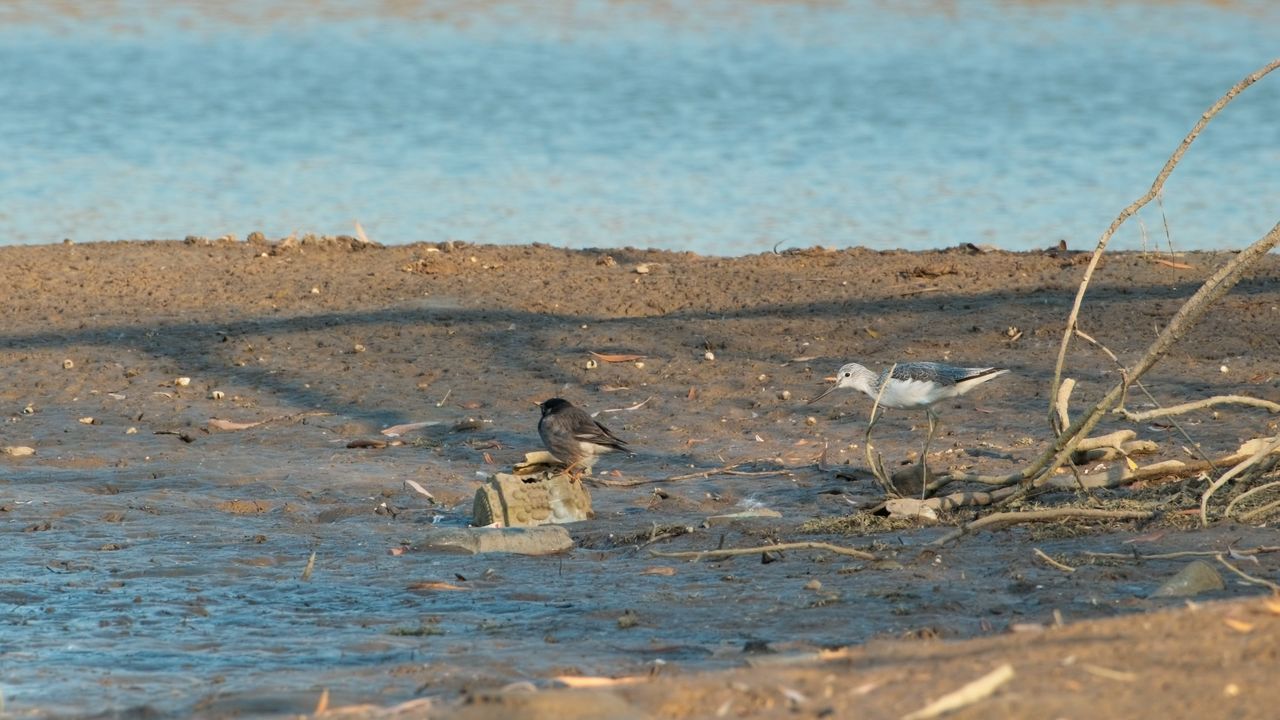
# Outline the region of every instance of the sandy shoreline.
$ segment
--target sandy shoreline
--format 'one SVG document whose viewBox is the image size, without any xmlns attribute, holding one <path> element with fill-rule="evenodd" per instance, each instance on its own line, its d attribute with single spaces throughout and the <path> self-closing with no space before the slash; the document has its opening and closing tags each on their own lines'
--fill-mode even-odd
<svg viewBox="0 0 1280 720">
<path fill-rule="evenodd" d="M 872 717 L 899 717 L 1010 657 L 1020 672 L 1011 688 L 955 717 L 1210 712 L 1264 718 L 1274 705 L 1257 659 L 1279 631 L 1274 613 L 1256 601 L 1216 604 L 1203 611 L 1142 616 L 1142 626 L 1101 619 L 1182 605 L 1145 597 L 1178 563 L 1087 567 L 1086 579 L 1037 564 L 1031 542 L 1067 558 L 1156 532 L 1144 552 L 1267 545 L 1267 530 L 1235 524 L 1184 532 L 1185 522 L 1008 531 L 970 538 L 926 562 L 918 546 L 943 530 L 879 526 L 863 538 L 801 531 L 805 521 L 843 516 L 875 494 L 857 448 L 869 404 L 851 394 L 806 407 L 841 361 L 931 360 L 1010 367 L 1013 373 L 942 409 L 945 429 L 930 462 L 985 472 L 1008 472 L 1030 459 L 1047 437 L 1045 388 L 1085 255 L 1048 253 L 802 251 L 729 258 L 629 249 L 417 245 L 353 250 L 343 242 L 288 249 L 244 243 L 133 242 L 0 248 L 5 274 L 1 445 L 33 447 L 33 457 L 0 457 L 0 517 L 10 538 L 0 571 L 11 618 L 3 665 L 23 668 L 1 681 L 8 710 L 21 716 L 146 707 L 168 714 L 294 714 L 313 710 L 320 688 L 332 689 L 332 705 L 393 705 L 423 696 L 458 717 L 510 717 L 534 696 L 452 705 L 525 679 L 544 689 L 555 675 L 673 674 L 677 677 L 556 703 L 614 703 L 639 717 L 702 717 L 727 703 L 736 717 L 817 716 L 854 707 Z M 572 530 L 580 548 L 561 561 L 392 555 L 433 522 L 463 522 L 477 479 L 537 448 L 535 401 L 558 394 L 596 412 L 639 453 L 601 463 L 600 471 L 653 484 L 594 490 L 598 518 Z M 1147 388 L 1164 404 L 1234 392 L 1280 402 L 1280 259 L 1269 255 L 1148 378 Z M 1085 306 L 1081 327 L 1130 361 L 1226 255 L 1194 252 L 1177 258 L 1109 255 Z M 659 546 L 681 549 L 801 538 L 883 550 L 897 571 L 797 552 L 766 566 L 754 558 L 687 564 L 657 561 L 624 537 L 667 525 L 699 528 Z M 1226 410 L 1186 418 L 1194 442 L 1217 451 L 1277 430 L 1266 412 Z M 833 663 L 778 671 L 750 670 L 744 644 L 755 638 L 781 654 L 876 641 Z M 887 458 L 907 462 L 918 447 L 921 418 L 896 412 L 877 428 Z M 1116 377 L 1109 359 L 1077 343 L 1067 365 L 1087 400 Z M 344 447 L 391 424 L 437 420 L 441 424 L 380 453 Z M 752 504 L 779 510 L 782 519 L 706 531 L 700 520 Z M 663 483 L 661 479 L 736 462 L 779 475 Z M 1013 625 L 1051 623 L 1057 608 L 1076 624 L 1035 635 L 1005 634 Z M 1135 675 L 1136 681 L 1054 671 L 1079 661 Z M 1185 441 L 1167 428 L 1137 428 L 1174 458 Z M 1230 580 L 1208 599 L 1249 598 L 1261 590 Z M 406 477 L 427 486 L 440 502 L 432 507 L 403 488 Z M 297 575 L 312 549 L 319 555 L 316 580 L 300 584 Z M 590 352 L 644 355 L 643 361 L 590 363 Z M 1264 554 L 1248 571 L 1274 579 L 1277 561 Z M 261 426 L 230 432 L 209 426 L 211 417 Z M 1131 493 L 1137 501 L 1171 494 L 1156 485 Z M 462 590 L 424 592 L 422 582 L 449 582 Z M 634 631 L 617 623 L 626 610 L 640 618 Z M 1158 667 L 1178 647 L 1187 663 Z M 957 643 L 882 640 L 907 637 L 956 639 Z M 94 689 L 94 705 L 66 701 Z M 727 602 L 739 603 L 740 617 L 723 617 Z M 825 447 L 829 471 L 814 465 Z"/>
</svg>

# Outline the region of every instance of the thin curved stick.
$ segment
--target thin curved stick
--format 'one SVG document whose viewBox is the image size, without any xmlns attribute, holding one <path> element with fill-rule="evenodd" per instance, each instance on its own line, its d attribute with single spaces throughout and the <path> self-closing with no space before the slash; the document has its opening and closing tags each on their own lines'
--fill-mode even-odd
<svg viewBox="0 0 1280 720">
<path fill-rule="evenodd" d="M 822 542 L 793 542 L 770 545 L 740 548 L 725 548 L 701 551 L 677 551 L 673 552 L 653 550 L 649 551 L 652 556 L 671 558 L 686 558 L 696 562 L 706 557 L 724 557 L 744 555 L 752 555 L 763 552 L 805 549 L 823 550 L 866 560 L 876 560 L 876 556 L 867 552 Z"/>
<path fill-rule="evenodd" d="M 1124 209 L 1120 213 L 1101 236 L 1091 258 L 1079 287 L 1062 337 L 1049 394 L 1050 399 L 1049 418 L 1050 425 L 1058 434 L 1063 430 L 1055 426 L 1054 402 L 1057 397 L 1067 351 L 1077 323 L 1084 296 L 1101 256 L 1110 240 L 1121 225 L 1160 193 L 1167 179 L 1192 143 L 1215 116 L 1240 93 L 1276 68 L 1280 66 L 1280 57 L 1244 78 L 1233 86 L 1207 110 L 1181 143 L 1158 174 L 1148 192 Z"/>
<path fill-rule="evenodd" d="M 1248 583 L 1269 588 L 1274 593 L 1280 593 L 1280 586 L 1273 582 L 1247 574 L 1235 566 L 1228 562 L 1222 554 L 1218 553 L 1215 557 L 1219 563 Z"/>
<path fill-rule="evenodd" d="M 1251 456 L 1230 469 L 1218 479 L 1212 482 L 1202 495 L 1200 503 L 1200 518 L 1202 526 L 1208 526 L 1207 506 L 1210 499 L 1214 493 L 1233 478 L 1254 465 L 1268 455 L 1280 448 L 1280 435 L 1277 435 L 1270 444 L 1262 447 Z"/>
<path fill-rule="evenodd" d="M 885 381 L 881 383 L 873 403 L 864 442 L 864 449 L 870 469 L 885 491 L 887 497 L 894 497 L 898 496 L 896 488 L 884 467 L 882 457 L 873 456 L 871 440 L 871 432 L 876 420 L 876 414 L 880 407 L 880 402 L 897 366 L 895 361 L 884 375 Z"/>
</svg>

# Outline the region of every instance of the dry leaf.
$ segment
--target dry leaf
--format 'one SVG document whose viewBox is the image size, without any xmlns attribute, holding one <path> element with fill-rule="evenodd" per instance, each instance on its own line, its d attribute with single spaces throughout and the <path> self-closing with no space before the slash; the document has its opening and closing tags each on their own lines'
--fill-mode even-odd
<svg viewBox="0 0 1280 720">
<path fill-rule="evenodd" d="M 628 362 L 645 359 L 647 356 L 636 354 L 605 354 L 589 351 L 589 354 L 601 362 L 613 363 Z"/>
<path fill-rule="evenodd" d="M 425 427 L 442 424 L 440 421 L 425 421 L 421 422 L 417 422 L 401 424 L 386 428 L 380 431 L 383 435 L 390 437 L 397 437 L 407 432 Z"/>
<path fill-rule="evenodd" d="M 420 484 L 413 480 L 409 479 L 405 479 L 404 482 L 416 492 L 430 500 L 434 501 L 435 499 L 433 495 Z"/>
<path fill-rule="evenodd" d="M 325 713 L 329 710 L 330 695 L 329 691 L 326 687 L 322 692 L 312 715 L 320 715 Z M 357 222 L 357 228 L 359 227 Z"/>
<path fill-rule="evenodd" d="M 866 334 L 873 338 L 879 338 L 880 334 L 879 332 L 870 327 L 865 327 L 864 330 Z"/>
<path fill-rule="evenodd" d="M 1089 663 L 1081 663 L 1080 668 L 1092 675 L 1120 682 L 1133 682 L 1138 679 L 1138 675 L 1134 673 L 1125 671 L 1120 671 Z"/>
<path fill-rule="evenodd" d="M 1233 618 L 1228 617 L 1224 619 L 1224 623 L 1232 629 L 1240 633 L 1250 633 L 1254 628 L 1254 624 Z"/>
<path fill-rule="evenodd" d="M 977 702 L 991 695 L 1002 685 L 1013 678 L 1014 671 L 1011 665 L 1006 663 L 987 674 L 942 697 L 918 711 L 903 716 L 903 720 L 923 720 L 936 717 Z"/>
<path fill-rule="evenodd" d="M 407 548 L 403 546 L 396 546 L 389 549 L 389 554 L 393 556 L 399 556 L 403 555 L 407 552 Z"/>
<path fill-rule="evenodd" d="M 410 583 L 406 588 L 411 591 L 463 591 L 468 590 L 468 588 L 441 581 L 422 581 Z"/>
<path fill-rule="evenodd" d="M 629 407 L 609 409 L 604 409 L 591 414 L 592 418 L 602 414 L 613 413 L 627 411 L 633 411 L 639 409 L 649 402 L 652 398 L 652 395 L 644 400 Z"/>
<path fill-rule="evenodd" d="M 208 427 L 215 429 L 227 431 L 233 431 L 251 428 L 261 424 L 261 421 L 244 423 L 245 422 L 237 422 L 215 418 L 211 418 L 208 423 Z"/>
<path fill-rule="evenodd" d="M 570 688 L 595 688 L 628 685 L 644 682 L 649 678 L 639 676 L 629 676 L 618 678 L 587 676 L 557 676 L 552 679 Z"/>
</svg>

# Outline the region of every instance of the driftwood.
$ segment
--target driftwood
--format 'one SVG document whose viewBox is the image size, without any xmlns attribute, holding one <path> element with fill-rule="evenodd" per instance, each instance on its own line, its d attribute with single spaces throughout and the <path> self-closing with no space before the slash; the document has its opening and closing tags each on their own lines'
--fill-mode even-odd
<svg viewBox="0 0 1280 720">
<path fill-rule="evenodd" d="M 1060 346 L 1049 395 L 1051 402 L 1056 401 L 1067 351 L 1072 336 L 1077 327 L 1080 309 L 1089 284 L 1104 250 L 1119 227 L 1160 194 L 1167 179 L 1190 146 L 1214 117 L 1241 92 L 1280 66 L 1280 59 L 1276 59 L 1242 79 L 1231 88 L 1207 110 L 1180 144 L 1157 175 L 1150 188 L 1145 194 L 1123 209 L 1101 236 L 1080 284 L 1067 323 Z M 1051 406 L 1051 422 L 1053 413 Z"/>
</svg>

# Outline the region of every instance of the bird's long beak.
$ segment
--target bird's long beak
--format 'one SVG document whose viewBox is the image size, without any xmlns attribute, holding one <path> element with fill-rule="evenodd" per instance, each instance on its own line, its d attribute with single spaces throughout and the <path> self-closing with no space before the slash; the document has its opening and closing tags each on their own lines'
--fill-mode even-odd
<svg viewBox="0 0 1280 720">
<path fill-rule="evenodd" d="M 822 393 L 818 396 L 806 402 L 806 404 L 812 404 L 824 398 L 830 394 L 839 387 L 837 384 L 832 384 Z"/>
</svg>

